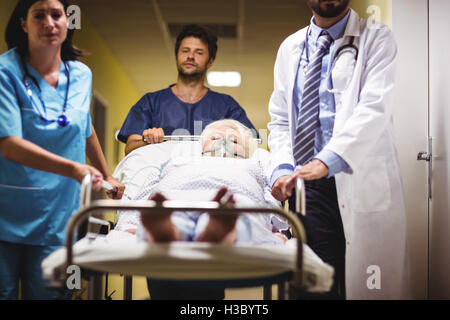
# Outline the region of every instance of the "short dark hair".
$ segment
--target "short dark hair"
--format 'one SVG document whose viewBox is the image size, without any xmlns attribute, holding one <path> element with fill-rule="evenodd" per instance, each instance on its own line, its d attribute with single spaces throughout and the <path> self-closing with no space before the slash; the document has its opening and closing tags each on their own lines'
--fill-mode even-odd
<svg viewBox="0 0 450 320">
<path fill-rule="evenodd" d="M 209 53 L 209 59 L 215 59 L 218 50 L 217 43 L 217 36 L 209 29 L 207 27 L 195 24 L 190 24 L 185 26 L 184 26 L 180 33 L 178 34 L 175 45 L 175 55 L 177 55 L 180 46 L 183 39 L 187 37 L 194 37 L 199 39 L 203 42 L 208 45 Z"/>
<path fill-rule="evenodd" d="M 28 36 L 22 28 L 21 19 L 27 20 L 28 12 L 31 6 L 39 0 L 19 0 L 10 18 L 6 29 L 5 38 L 8 48 L 9 49 L 16 48 L 21 56 L 24 56 L 28 54 Z M 68 29 L 67 36 L 62 45 L 61 52 L 61 59 L 65 61 L 70 60 L 77 60 L 77 58 L 84 56 L 84 52 L 73 45 L 72 40 L 75 29 Z M 70 3 L 66 0 L 57 0 L 62 3 L 66 13 Z"/>
</svg>

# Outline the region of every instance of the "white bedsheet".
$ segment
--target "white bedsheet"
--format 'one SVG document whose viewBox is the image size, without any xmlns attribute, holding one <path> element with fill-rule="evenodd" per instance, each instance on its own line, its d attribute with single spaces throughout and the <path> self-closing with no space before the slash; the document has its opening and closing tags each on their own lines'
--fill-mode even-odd
<svg viewBox="0 0 450 320">
<path fill-rule="evenodd" d="M 162 192 L 168 199 L 183 201 L 207 201 L 212 199 L 221 186 L 226 186 L 233 194 L 237 205 L 246 206 L 262 206 L 279 207 L 280 203 L 273 198 L 270 192 L 268 174 L 269 160 L 269 153 L 263 149 L 257 149 L 251 159 L 241 159 L 206 157 L 201 157 L 200 146 L 199 142 L 167 142 L 157 145 L 151 145 L 135 150 L 120 163 L 113 175 L 119 178 L 126 186 L 125 195 L 123 201 L 148 199 L 149 195 L 157 191 Z M 278 215 L 243 215 L 238 223 L 238 240 L 249 241 L 256 243 L 265 243 L 280 244 L 281 240 L 272 233 L 285 230 L 289 227 Z M 136 211 L 119 212 L 116 230 L 122 231 L 139 228 L 140 223 L 140 214 Z M 182 220 L 183 216 L 172 219 L 175 225 Z M 184 231 L 183 222 L 179 227 Z"/>
<path fill-rule="evenodd" d="M 82 239 L 74 245 L 74 256 L 73 263 L 81 267 L 98 271 L 131 275 L 151 276 L 156 279 L 196 280 L 209 279 L 249 279 L 278 274 L 287 271 L 295 271 L 296 255 L 296 242 L 291 240 L 286 246 L 258 245 L 232 245 L 185 242 L 173 242 L 169 244 L 157 244 L 138 242 L 135 236 L 124 232 L 114 230 L 105 237 L 99 237 L 92 241 L 87 238 Z M 312 251 L 309 247 L 304 245 L 303 264 L 305 285 L 310 292 L 328 292 L 332 286 L 333 268 L 323 262 Z M 64 268 L 66 259 L 66 249 L 62 248 L 54 252 L 43 261 L 42 266 L 44 278 L 52 279 L 56 268 Z"/>
</svg>

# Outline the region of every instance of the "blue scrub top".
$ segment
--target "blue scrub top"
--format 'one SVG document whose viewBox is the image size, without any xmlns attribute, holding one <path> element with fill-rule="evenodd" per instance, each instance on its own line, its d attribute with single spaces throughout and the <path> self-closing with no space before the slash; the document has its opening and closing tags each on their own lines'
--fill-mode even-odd
<svg viewBox="0 0 450 320">
<path fill-rule="evenodd" d="M 257 133 L 253 125 L 248 118 L 244 110 L 231 96 L 215 92 L 209 89 L 205 96 L 199 102 L 192 104 L 186 103 L 181 100 L 172 92 L 171 87 L 155 92 L 147 93 L 132 107 L 118 135 L 119 140 L 126 143 L 128 136 L 132 134 L 142 135 L 143 131 L 150 128 L 162 128 L 165 135 L 200 135 L 204 128 L 210 123 L 217 120 L 226 119 L 235 119 L 254 131 L 256 137 Z"/>
<path fill-rule="evenodd" d="M 71 120 L 70 124 L 63 128 L 58 126 L 56 122 L 50 123 L 44 122 L 32 104 L 24 84 L 24 74 L 18 52 L 13 49 L 0 56 L 0 138 L 14 136 L 28 140 L 49 151 L 68 159 L 81 163 L 85 163 L 86 138 L 91 135 L 91 119 L 89 114 L 92 86 L 92 73 L 88 67 L 77 61 L 67 61 L 70 74 L 70 84 L 66 114 Z M 63 243 L 65 227 L 72 213 L 78 209 L 80 188 L 79 183 L 73 179 L 33 169 L 5 159 L 0 153 L 0 240 L 16 243 L 35 245 L 59 245 Z M 29 72 L 37 81 L 42 91 L 41 93 L 30 78 L 35 105 L 42 108 L 38 95 L 40 94 L 47 108 L 46 119 L 55 119 L 62 114 L 67 81 L 65 66 L 61 63 L 57 89 L 55 89 L 44 80 L 37 71 L 27 64 Z"/>
</svg>

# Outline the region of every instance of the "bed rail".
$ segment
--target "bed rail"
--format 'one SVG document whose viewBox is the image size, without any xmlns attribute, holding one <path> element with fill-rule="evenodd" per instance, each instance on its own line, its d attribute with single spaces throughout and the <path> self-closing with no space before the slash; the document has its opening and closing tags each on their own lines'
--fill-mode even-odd
<svg viewBox="0 0 450 320">
<path fill-rule="evenodd" d="M 172 140 L 173 141 L 199 141 L 201 136 L 199 135 L 165 135 L 163 138 L 164 141 Z M 262 143 L 262 139 L 260 138 L 255 138 L 255 139 L 260 146 Z M 119 142 L 118 136 L 119 130 L 117 130 L 114 135 L 117 142 L 118 140 Z"/>
<path fill-rule="evenodd" d="M 199 141 L 201 136 L 199 135 L 165 135 L 163 138 L 164 141 L 172 140 L 173 141 Z M 262 144 L 262 139 L 260 138 L 255 138 L 255 139 L 258 144 Z"/>
<path fill-rule="evenodd" d="M 82 184 L 80 208 L 78 212 L 71 217 L 66 233 L 66 269 L 73 264 L 73 253 L 74 237 L 76 229 L 82 221 L 89 218 L 94 211 L 107 210 L 142 210 L 142 214 L 151 214 L 156 211 L 162 214 L 169 214 L 175 211 L 206 212 L 213 214 L 239 214 L 243 213 L 254 214 L 268 214 L 272 213 L 284 217 L 290 224 L 297 241 L 296 269 L 293 274 L 293 278 L 291 281 L 291 287 L 300 289 L 303 288 L 303 243 L 306 243 L 306 237 L 304 229 L 298 217 L 293 212 L 276 207 L 258 207 L 232 206 L 222 205 L 214 201 L 175 201 L 171 200 L 158 203 L 152 200 L 138 200 L 134 201 L 112 200 L 97 200 L 91 202 L 90 195 L 92 180 L 89 174 L 83 179 Z M 304 215 L 304 186 L 303 181 L 298 180 L 296 185 L 297 203 L 300 212 Z M 54 275 L 62 288 L 65 284 L 67 275 L 55 269 L 59 274 Z M 57 287 L 56 282 L 52 286 Z"/>
</svg>

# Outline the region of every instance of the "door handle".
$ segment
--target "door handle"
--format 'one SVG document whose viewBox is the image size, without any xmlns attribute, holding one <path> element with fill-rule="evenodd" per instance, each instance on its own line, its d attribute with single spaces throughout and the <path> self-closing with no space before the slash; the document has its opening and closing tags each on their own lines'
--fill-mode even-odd
<svg viewBox="0 0 450 320">
<path fill-rule="evenodd" d="M 430 153 L 426 152 L 419 152 L 417 156 L 417 160 L 422 161 L 427 161 L 427 162 L 431 161 L 431 159 L 432 155 Z"/>
<path fill-rule="evenodd" d="M 428 162 L 428 196 L 431 201 L 432 197 L 432 146 L 433 138 L 429 136 L 428 141 L 428 152 L 424 152 L 424 151 L 418 153 L 417 156 L 417 160 L 420 161 L 424 161 Z"/>
</svg>

